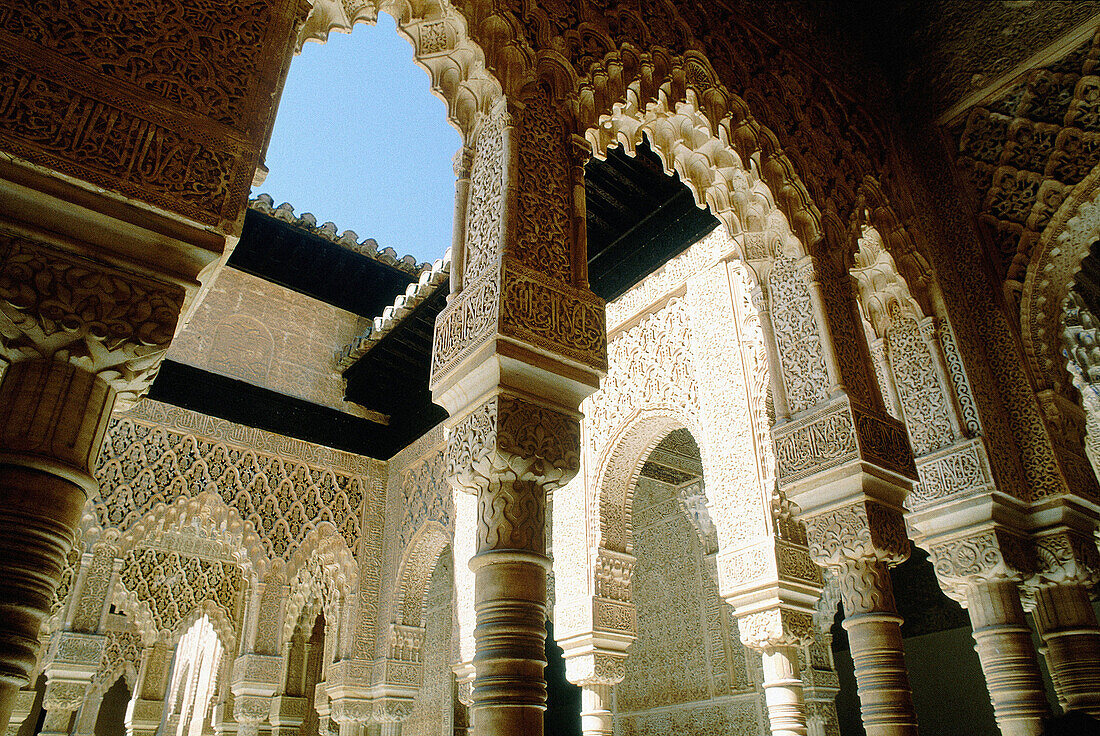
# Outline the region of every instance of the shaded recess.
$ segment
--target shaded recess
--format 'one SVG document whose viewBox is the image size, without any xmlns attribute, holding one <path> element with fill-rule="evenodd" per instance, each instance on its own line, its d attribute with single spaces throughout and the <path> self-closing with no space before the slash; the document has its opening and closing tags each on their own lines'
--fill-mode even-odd
<svg viewBox="0 0 1100 736">
<path fill-rule="evenodd" d="M 699 208 L 690 190 L 675 176 L 667 175 L 659 156 L 652 151 L 646 140 L 636 147 L 636 156 L 628 155 L 621 147 L 609 149 L 606 160 L 590 160 L 585 171 L 586 218 L 589 279 L 592 291 L 607 301 L 613 300 L 714 229 L 720 222 L 709 210 Z"/>
<path fill-rule="evenodd" d="M 371 258 L 251 208 L 246 214 L 241 239 L 228 260 L 228 265 L 363 317 L 374 318 L 415 280 L 416 276 L 396 267 Z"/>
</svg>

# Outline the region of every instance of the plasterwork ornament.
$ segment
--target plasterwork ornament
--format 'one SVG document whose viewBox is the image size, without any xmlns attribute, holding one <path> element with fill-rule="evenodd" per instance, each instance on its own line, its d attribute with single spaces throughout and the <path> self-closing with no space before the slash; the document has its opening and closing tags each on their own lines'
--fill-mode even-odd
<svg viewBox="0 0 1100 736">
<path fill-rule="evenodd" d="M 781 608 L 774 608 L 765 611 L 739 616 L 737 622 L 741 642 L 744 646 L 760 651 L 782 646 L 802 646 L 814 641 L 815 630 L 812 614 Z"/>
<path fill-rule="evenodd" d="M 147 390 L 174 333 L 184 296 L 181 288 L 96 263 L 21 237 L 0 234 L 0 355 L 10 363 L 29 358 L 65 360 L 96 375 L 114 387 L 123 408 Z"/>
<path fill-rule="evenodd" d="M 808 262 L 800 263 L 780 252 L 776 256 L 768 279 L 769 299 L 773 324 L 777 339 L 779 355 L 788 406 L 793 414 L 816 406 L 828 399 L 830 385 L 820 338 L 807 285 L 801 272 L 811 267 Z"/>
<path fill-rule="evenodd" d="M 470 178 L 469 200 L 466 207 L 467 216 L 463 283 L 471 284 L 493 269 L 500 255 L 505 202 L 505 169 L 509 152 L 505 147 L 504 130 L 512 123 L 503 99 L 495 104 L 489 114 L 481 119 L 474 145 L 475 153 Z"/>
<path fill-rule="evenodd" d="M 227 516 L 227 530 L 256 540 L 258 548 L 248 555 L 260 569 L 266 559 L 277 559 L 293 565 L 323 530 L 334 528 L 349 550 L 359 548 L 362 507 L 373 479 L 383 473 L 375 461 L 263 432 L 144 399 L 132 412 L 112 418 L 95 473 L 102 488 L 109 490 L 94 501 L 95 521 L 103 528 L 117 528 L 126 533 L 136 529 L 158 504 L 168 504 L 170 509 L 210 492 Z"/>
<path fill-rule="evenodd" d="M 1029 576 L 1035 567 L 1034 553 L 1023 537 L 998 527 L 963 537 L 934 542 L 928 546 L 930 559 L 941 587 L 950 597 L 962 603 L 966 603 L 966 586 L 974 582 L 996 579 L 1020 580 Z"/>
<path fill-rule="evenodd" d="M 842 566 L 848 561 L 870 559 L 899 563 L 907 559 L 910 549 L 904 520 L 901 512 L 874 501 L 866 499 L 805 519 L 810 553 L 816 563 L 828 567 Z"/>
<path fill-rule="evenodd" d="M 1037 561 L 1037 578 L 1029 582 L 1030 585 L 1045 584 L 1075 583 L 1090 587 L 1096 584 L 1100 577 L 1100 556 L 1095 538 L 1079 532 L 1065 529 L 1060 529 L 1052 532 L 1034 536 L 1033 540 Z"/>
<path fill-rule="evenodd" d="M 543 526 L 544 503 L 538 494 L 564 485 L 579 470 L 580 429 L 579 420 L 500 391 L 458 419 L 449 429 L 446 474 L 457 489 L 479 495 L 479 551 L 498 547 L 539 550 L 545 549 Z"/>
<path fill-rule="evenodd" d="M 906 499 L 906 505 L 913 512 L 964 495 L 978 495 L 990 492 L 995 489 L 989 458 L 983 438 L 979 437 L 956 443 L 922 457 L 917 462 L 917 469 L 920 481 Z"/>
</svg>

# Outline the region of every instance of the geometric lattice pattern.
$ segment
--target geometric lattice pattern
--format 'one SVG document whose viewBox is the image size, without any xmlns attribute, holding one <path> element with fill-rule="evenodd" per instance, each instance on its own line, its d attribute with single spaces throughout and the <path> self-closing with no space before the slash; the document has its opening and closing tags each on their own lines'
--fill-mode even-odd
<svg viewBox="0 0 1100 736">
<path fill-rule="evenodd" d="M 158 632 L 174 632 L 185 617 L 207 602 L 213 603 L 224 612 L 229 621 L 237 620 L 237 600 L 241 592 L 245 590 L 245 581 L 236 563 L 185 556 L 177 552 L 146 548 L 131 551 L 124 557 L 120 578 L 127 591 L 148 606 L 153 625 Z"/>
<path fill-rule="evenodd" d="M 359 549 L 361 511 L 367 481 L 363 477 L 315 467 L 290 458 L 265 453 L 123 417 L 112 419 L 95 474 L 105 492 L 94 503 L 100 526 L 127 530 L 160 503 L 170 504 L 179 497 L 193 497 L 205 490 L 214 491 L 247 522 L 251 523 L 271 558 L 287 560 L 317 525 L 326 521 L 334 525 L 352 551 Z"/>
</svg>

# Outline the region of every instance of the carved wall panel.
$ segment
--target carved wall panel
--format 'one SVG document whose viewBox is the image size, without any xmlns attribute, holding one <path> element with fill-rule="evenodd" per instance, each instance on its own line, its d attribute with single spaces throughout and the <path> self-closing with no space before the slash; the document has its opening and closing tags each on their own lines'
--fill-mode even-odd
<svg viewBox="0 0 1100 736">
<path fill-rule="evenodd" d="M 277 73 L 290 49 L 295 7 L 293 3 L 252 0 L 227 8 L 218 3 L 180 3 L 173 0 L 152 0 L 127 7 L 124 13 L 108 0 L 96 0 L 74 14 L 65 2 L 48 2 L 32 6 L 13 4 L 0 11 L 0 117 L 4 122 L 0 145 L 15 155 L 207 224 L 229 229 L 241 211 L 270 121 Z"/>
<path fill-rule="evenodd" d="M 105 492 L 93 503 L 97 522 L 103 528 L 129 529 L 160 502 L 169 504 L 181 497 L 193 497 L 205 489 L 216 492 L 258 535 L 269 558 L 289 561 L 321 522 L 333 524 L 349 550 L 359 550 L 364 499 L 369 496 L 372 480 L 384 473 L 380 462 L 249 428 L 146 400 L 129 413 L 113 418 L 95 473 Z"/>
<path fill-rule="evenodd" d="M 427 590 L 424 643 L 421 655 L 422 676 L 419 690 L 408 718 L 402 726 L 402 733 L 406 736 L 438 736 L 449 726 L 453 717 L 452 684 L 453 643 L 452 639 L 453 585 L 453 566 L 449 555 L 443 555 L 431 575 Z"/>
<path fill-rule="evenodd" d="M 346 345 L 361 332 L 360 318 L 353 314 L 227 266 L 222 269 L 185 326 L 173 340 L 167 355 L 170 359 L 304 400 L 356 414 L 356 405 L 344 400 L 344 380 L 332 370 L 330 357 L 334 346 Z"/>
<path fill-rule="evenodd" d="M 812 304 L 803 272 L 807 265 L 799 263 L 781 253 L 777 253 L 768 280 L 770 313 L 777 338 L 779 356 L 790 412 L 795 413 L 811 408 L 827 399 L 830 387 L 820 337 L 815 323 Z"/>
<path fill-rule="evenodd" d="M 616 726 L 624 733 L 657 733 L 649 730 L 664 718 L 684 729 L 679 733 L 720 733 L 736 723 L 747 733 L 761 732 L 755 708 L 746 708 L 756 697 L 731 701 L 728 696 L 752 690 L 746 661 L 731 610 L 718 597 L 716 568 L 679 503 L 674 488 L 643 475 L 638 482 L 634 503 L 636 565 L 632 581 L 633 597 L 638 613 L 638 633 L 625 661 L 626 676 L 616 688 Z M 714 698 L 724 698 L 720 704 L 708 702 Z M 707 727 L 725 725 L 715 732 Z M 662 713 L 646 713 L 658 707 Z"/>
</svg>

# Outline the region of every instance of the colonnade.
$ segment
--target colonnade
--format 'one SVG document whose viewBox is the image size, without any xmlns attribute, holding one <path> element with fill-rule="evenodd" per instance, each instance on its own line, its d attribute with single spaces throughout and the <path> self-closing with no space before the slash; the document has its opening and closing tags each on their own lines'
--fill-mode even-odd
<svg viewBox="0 0 1100 736">
<path fill-rule="evenodd" d="M 1039 734 L 1046 707 L 1023 614 L 1031 606 L 1062 706 L 1100 715 L 1100 630 L 1088 600 L 1097 576 L 1095 476 L 1082 470 L 1081 410 L 1062 396 L 1024 390 L 1007 409 L 970 384 L 978 350 L 962 354 L 941 294 L 907 295 L 896 277 L 886 295 L 849 273 L 842 231 L 813 202 L 777 142 L 736 103 L 709 120 L 718 83 L 697 58 L 689 87 L 682 58 L 670 80 L 644 81 L 654 99 L 638 106 L 639 81 L 618 139 L 636 143 L 645 124 L 662 134 L 685 122 L 693 132 L 664 152 L 730 228 L 741 260 L 751 266 L 770 373 L 777 482 L 805 527 L 804 554 L 838 578 L 866 731 L 871 736 L 901 736 L 917 733 L 889 567 L 907 557 L 911 539 L 929 548 L 942 583 L 967 606 L 998 721 L 1005 734 Z M 22 707 L 39 655 L 38 640 L 86 499 L 96 491 L 92 471 L 112 408 L 145 392 L 177 327 L 238 231 L 244 196 L 270 130 L 276 91 L 308 9 L 289 2 L 241 4 L 242 21 L 206 20 L 232 37 L 221 63 L 202 64 L 211 79 L 202 111 L 179 103 L 186 95 L 151 104 L 163 87 L 138 78 L 118 80 L 85 49 L 66 54 L 22 38 L 15 52 L 23 92 L 3 105 L 42 108 L 4 138 L 0 206 L 0 332 L 5 370 L 0 381 L 0 560 L 0 724 Z M 604 304 L 588 289 L 583 168 L 593 146 L 581 134 L 564 81 L 529 75 L 487 82 L 469 117 L 456 198 L 453 293 L 436 326 L 431 381 L 432 396 L 450 412 L 446 473 L 457 491 L 473 497 L 462 533 L 472 536 L 474 650 L 459 669 L 472 673 L 471 713 L 476 736 L 541 732 L 546 695 L 542 676 L 548 559 L 545 545 L 547 496 L 579 472 L 581 400 L 596 390 L 607 367 Z M 802 589 L 779 586 L 774 601 L 750 614 L 766 620 L 748 642 L 764 655 L 768 707 L 774 733 L 807 734 L 805 700 L 797 678 L 811 602 Z M 233 722 L 241 736 L 256 736 L 275 692 L 267 673 L 274 655 L 244 648 L 232 673 Z M 170 656 L 163 641 L 144 654 L 130 723 L 134 733 L 152 734 L 161 720 Z M 91 639 L 47 685 L 47 733 L 66 733 L 79 704 L 73 688 L 97 642 Z M 887 255 L 908 257 L 929 245 L 907 242 L 886 201 L 867 194 Z M 584 724 L 591 734 L 608 732 L 609 677 L 585 680 Z M 373 704 L 359 694 L 315 704 L 352 736 Z M 1022 437 L 1001 425 L 1003 414 L 1026 410 L 1042 418 L 1034 436 Z M 80 89 L 46 96 L 47 77 L 66 78 L 73 63 L 87 78 Z M 73 119 L 128 120 L 70 130 Z M 400 718 L 381 714 L 384 733 L 396 733 Z M 147 131 L 121 143 L 110 136 L 122 129 Z M 710 182 L 687 173 L 701 160 Z M 443 50 L 472 40 L 451 38 L 444 32 Z M 240 24 L 257 23 L 257 33 L 238 32 Z"/>
</svg>

